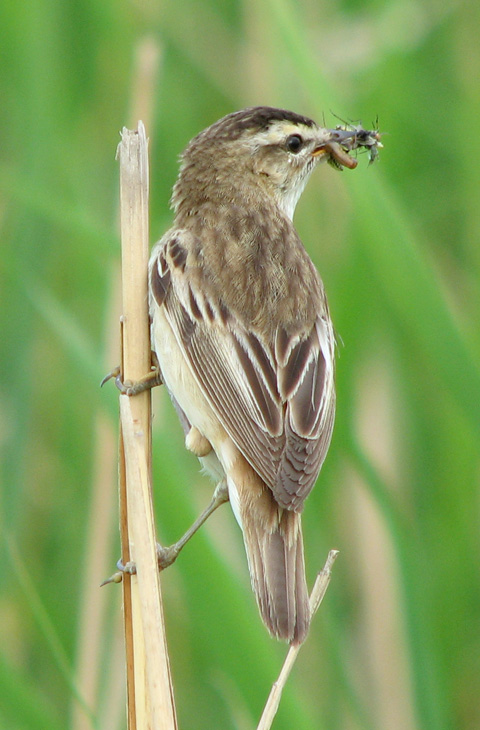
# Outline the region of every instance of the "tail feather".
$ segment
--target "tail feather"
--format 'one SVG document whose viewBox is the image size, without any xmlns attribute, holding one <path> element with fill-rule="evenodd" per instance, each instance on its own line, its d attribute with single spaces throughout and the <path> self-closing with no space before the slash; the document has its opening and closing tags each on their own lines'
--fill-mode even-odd
<svg viewBox="0 0 480 730">
<path fill-rule="evenodd" d="M 278 507 L 268 492 L 268 497 L 271 501 L 270 519 L 266 520 L 264 510 L 252 509 L 242 510 L 242 524 L 252 584 L 263 620 L 271 633 L 278 638 L 299 644 L 305 639 L 310 623 L 310 613 L 305 575 L 301 521 L 301 515 Z"/>
</svg>

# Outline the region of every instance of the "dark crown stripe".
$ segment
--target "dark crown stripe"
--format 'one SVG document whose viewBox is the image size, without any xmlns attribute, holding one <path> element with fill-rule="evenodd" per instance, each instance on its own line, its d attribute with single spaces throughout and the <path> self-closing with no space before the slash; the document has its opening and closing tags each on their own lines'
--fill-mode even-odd
<svg viewBox="0 0 480 730">
<path fill-rule="evenodd" d="M 309 118 L 288 110 L 263 106 L 259 107 L 252 107 L 239 111 L 233 113 L 221 119 L 199 135 L 199 137 L 225 137 L 234 138 L 238 137 L 245 131 L 249 130 L 254 131 L 268 128 L 273 122 L 280 121 L 286 121 L 295 124 L 301 124 L 311 127 L 315 126 L 315 122 Z"/>
</svg>

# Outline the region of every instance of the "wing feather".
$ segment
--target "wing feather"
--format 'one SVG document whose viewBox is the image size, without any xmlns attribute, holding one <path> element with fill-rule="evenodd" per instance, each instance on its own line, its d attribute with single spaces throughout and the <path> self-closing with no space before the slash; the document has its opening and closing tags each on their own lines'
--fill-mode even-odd
<svg viewBox="0 0 480 730">
<path fill-rule="evenodd" d="M 273 342 L 264 342 L 260 332 L 224 306 L 223 302 L 203 285 L 197 268 L 193 269 L 186 254 L 187 246 L 182 246 L 182 230 L 163 238 L 153 253 L 150 264 L 150 291 L 152 303 L 163 308 L 187 363 L 202 391 L 220 421 L 236 445 L 272 491 L 280 506 L 297 511 L 301 510 L 305 499 L 313 486 L 329 446 L 333 425 L 335 402 L 333 379 L 334 338 L 326 303 L 310 329 L 290 333 L 280 327 L 277 331 Z"/>
</svg>

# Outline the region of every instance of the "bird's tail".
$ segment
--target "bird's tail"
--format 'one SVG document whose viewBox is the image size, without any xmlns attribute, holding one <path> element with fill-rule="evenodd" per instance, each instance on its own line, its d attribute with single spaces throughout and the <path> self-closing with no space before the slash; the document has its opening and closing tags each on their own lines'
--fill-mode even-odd
<svg viewBox="0 0 480 730">
<path fill-rule="evenodd" d="M 305 639 L 310 623 L 310 612 L 305 572 L 301 523 L 301 515 L 278 506 L 271 492 L 262 482 L 260 490 L 240 490 L 238 497 L 238 510 L 244 538 L 252 584 L 263 621 L 273 636 L 294 643 L 300 643 Z"/>
</svg>

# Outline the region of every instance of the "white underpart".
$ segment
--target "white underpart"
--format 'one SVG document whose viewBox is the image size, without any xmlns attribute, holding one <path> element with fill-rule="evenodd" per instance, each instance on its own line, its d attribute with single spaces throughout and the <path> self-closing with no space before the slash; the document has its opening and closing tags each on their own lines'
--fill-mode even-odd
<svg viewBox="0 0 480 730">
<path fill-rule="evenodd" d="M 222 441 L 220 445 L 220 452 L 218 456 L 222 464 L 227 477 L 227 481 L 230 503 L 237 522 L 242 529 L 242 522 L 240 514 L 239 497 L 237 487 L 230 475 L 235 461 L 239 458 L 242 458 L 238 449 L 231 439 L 227 438 Z"/>
<path fill-rule="evenodd" d="M 242 522 L 240 514 L 239 497 L 237 488 L 233 480 L 227 475 L 227 481 L 229 498 L 232 509 L 237 522 L 242 530 L 243 530 Z"/>
<path fill-rule="evenodd" d="M 286 192 L 282 191 L 277 198 L 277 202 L 282 211 L 286 214 L 289 219 L 293 220 L 295 209 L 299 199 L 304 189 L 311 171 L 308 171 L 304 176 L 297 176 L 297 184 Z"/>
</svg>

